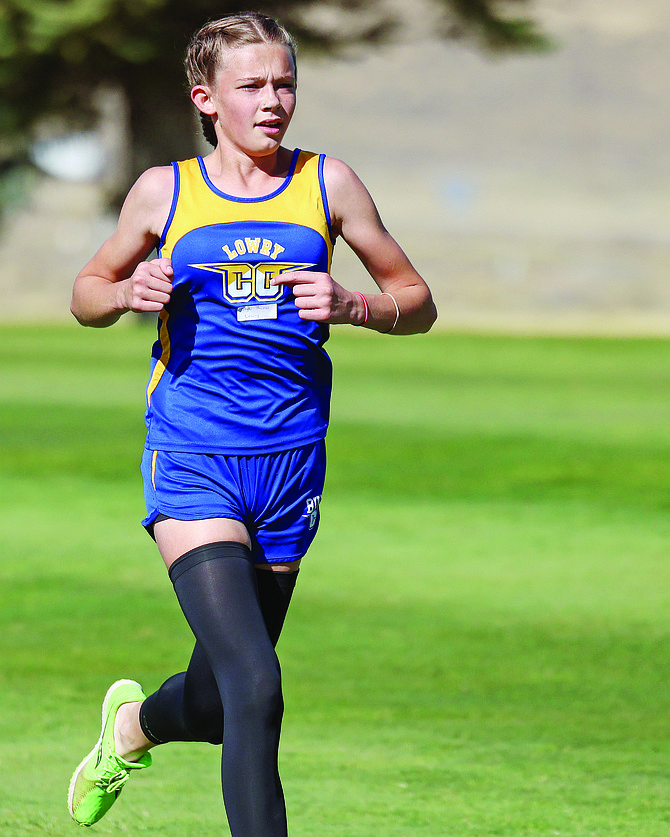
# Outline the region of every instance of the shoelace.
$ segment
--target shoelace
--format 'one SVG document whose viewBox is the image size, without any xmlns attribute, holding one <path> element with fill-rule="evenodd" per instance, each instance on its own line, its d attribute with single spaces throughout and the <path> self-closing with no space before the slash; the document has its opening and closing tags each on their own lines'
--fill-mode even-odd
<svg viewBox="0 0 670 837">
<path fill-rule="evenodd" d="M 119 769 L 115 772 L 110 772 L 100 777 L 100 779 L 96 782 L 96 786 L 107 793 L 119 793 L 128 780 L 130 772 L 125 769 Z"/>
</svg>

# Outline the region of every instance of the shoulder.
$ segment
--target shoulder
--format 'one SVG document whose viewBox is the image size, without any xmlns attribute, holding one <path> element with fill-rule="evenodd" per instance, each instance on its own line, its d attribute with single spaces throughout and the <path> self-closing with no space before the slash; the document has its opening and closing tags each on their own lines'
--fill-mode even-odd
<svg viewBox="0 0 670 837">
<path fill-rule="evenodd" d="M 129 192 L 128 199 L 147 204 L 159 203 L 167 199 L 171 200 L 174 188 L 174 175 L 172 166 L 162 166 L 148 169 L 136 181 Z"/>
<path fill-rule="evenodd" d="M 325 156 L 323 166 L 324 179 L 328 188 L 334 191 L 343 190 L 359 187 L 365 188 L 360 179 L 351 167 L 343 161 L 336 158 Z"/>
<path fill-rule="evenodd" d="M 126 198 L 122 211 L 122 216 L 134 223 L 141 221 L 142 226 L 156 234 L 160 233 L 167 218 L 172 203 L 174 190 L 174 175 L 172 166 L 162 166 L 148 169 L 140 176 L 131 188 Z"/>
<path fill-rule="evenodd" d="M 342 232 L 348 221 L 379 223 L 379 217 L 372 198 L 362 181 L 351 167 L 340 159 L 326 157 L 324 161 L 323 175 L 334 227 Z"/>
</svg>

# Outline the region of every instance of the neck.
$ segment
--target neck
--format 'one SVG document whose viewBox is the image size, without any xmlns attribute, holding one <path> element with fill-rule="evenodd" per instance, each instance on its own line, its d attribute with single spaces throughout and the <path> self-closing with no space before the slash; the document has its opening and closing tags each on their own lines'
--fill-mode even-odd
<svg viewBox="0 0 670 837">
<path fill-rule="evenodd" d="M 281 147 L 268 155 L 252 156 L 236 149 L 226 147 L 220 143 L 204 160 L 209 177 L 218 186 L 225 184 L 227 188 L 223 190 L 240 195 L 245 192 L 263 194 L 277 186 L 276 181 L 284 179 L 288 173 L 293 153 L 291 150 Z"/>
</svg>

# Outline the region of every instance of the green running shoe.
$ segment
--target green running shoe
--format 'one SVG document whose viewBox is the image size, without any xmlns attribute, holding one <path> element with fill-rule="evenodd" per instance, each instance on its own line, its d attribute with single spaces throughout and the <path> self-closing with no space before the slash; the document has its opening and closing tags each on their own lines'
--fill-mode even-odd
<svg viewBox="0 0 670 837">
<path fill-rule="evenodd" d="M 145 700 L 145 696 L 139 684 L 130 680 L 120 680 L 112 685 L 105 696 L 102 708 L 102 728 L 99 740 L 92 751 L 86 757 L 75 771 L 70 782 L 68 801 L 69 811 L 75 822 L 83 826 L 90 826 L 99 821 L 113 805 L 128 779 L 131 771 L 148 767 L 152 764 L 151 754 L 147 752 L 136 762 L 129 762 L 117 755 L 114 749 L 114 727 L 116 715 L 120 706 L 127 703 Z"/>
</svg>

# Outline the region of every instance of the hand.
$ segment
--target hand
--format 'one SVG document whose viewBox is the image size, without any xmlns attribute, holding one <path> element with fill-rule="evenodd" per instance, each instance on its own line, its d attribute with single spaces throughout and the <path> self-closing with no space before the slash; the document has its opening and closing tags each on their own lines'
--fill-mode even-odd
<svg viewBox="0 0 670 837">
<path fill-rule="evenodd" d="M 302 319 L 333 324 L 356 324 L 362 322 L 364 315 L 362 302 L 359 295 L 350 293 L 340 285 L 327 273 L 300 270 L 284 272 L 271 280 L 271 284 L 276 286 L 283 285 L 292 289 L 296 306 Z"/>
<path fill-rule="evenodd" d="M 141 262 L 130 277 L 124 283 L 125 308 L 136 313 L 157 312 L 161 311 L 169 301 L 172 289 L 173 270 L 171 260 L 165 257 L 146 262 Z"/>
</svg>

